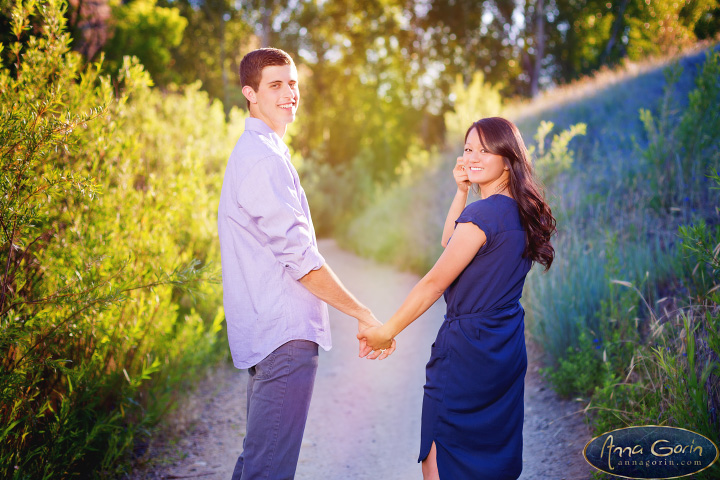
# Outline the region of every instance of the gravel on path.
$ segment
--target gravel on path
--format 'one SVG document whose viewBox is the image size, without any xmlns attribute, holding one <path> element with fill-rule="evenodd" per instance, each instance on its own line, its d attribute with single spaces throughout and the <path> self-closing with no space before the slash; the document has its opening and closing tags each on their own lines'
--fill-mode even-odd
<svg viewBox="0 0 720 480">
<path fill-rule="evenodd" d="M 436 333 L 443 320 L 445 303 L 441 299 L 411 326 L 397 337 L 398 350 L 385 361 L 371 361 L 357 357 L 357 321 L 331 308 L 333 347 L 329 352 L 320 351 L 320 362 L 296 476 L 296 480 L 410 480 L 422 478 L 418 456 L 424 371 Z M 196 391 L 186 397 L 166 421 L 146 452 L 137 462 L 129 480 L 196 478 L 212 480 L 228 480 L 241 449 L 245 425 L 246 371 L 234 369 L 231 365 L 221 365 L 200 382 Z M 591 434 L 583 421 L 580 404 L 560 399 L 543 381 L 538 373 L 541 353 L 529 343 L 529 363 L 525 395 L 524 453 L 522 480 L 585 480 L 591 478 L 591 468 L 584 460 L 582 451 Z M 418 278 L 341 250 L 332 240 L 320 240 L 320 251 L 345 285 L 383 321 L 397 309 Z"/>
</svg>

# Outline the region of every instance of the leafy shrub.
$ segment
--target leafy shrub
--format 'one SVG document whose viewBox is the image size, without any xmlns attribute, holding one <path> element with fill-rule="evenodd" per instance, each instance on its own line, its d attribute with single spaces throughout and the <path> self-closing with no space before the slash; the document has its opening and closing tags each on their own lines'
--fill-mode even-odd
<svg viewBox="0 0 720 480">
<path fill-rule="evenodd" d="M 556 392 L 566 397 L 578 393 L 584 395 L 592 392 L 597 384 L 601 384 L 604 371 L 601 356 L 598 352 L 602 347 L 599 339 L 595 338 L 591 340 L 587 332 L 583 330 L 580 334 L 577 347 L 568 347 L 565 355 L 559 361 L 557 367 L 549 367 L 541 369 L 541 373 L 547 377 Z"/>
<path fill-rule="evenodd" d="M 501 86 L 486 84 L 483 72 L 475 72 L 470 83 L 467 87 L 462 80 L 462 76 L 458 75 L 451 89 L 451 96 L 454 100 L 453 110 L 445 113 L 444 118 L 446 130 L 449 138 L 452 142 L 464 140 L 464 136 L 470 126 L 476 121 L 482 118 L 495 116 L 499 115 L 502 109 L 502 98 L 500 94 Z"/>
<path fill-rule="evenodd" d="M 113 7 L 113 20 L 112 37 L 104 49 L 110 67 L 114 72 L 122 65 L 124 56 L 129 55 L 138 57 L 155 82 L 163 85 L 168 83 L 172 78 L 173 74 L 170 70 L 172 63 L 172 49 L 179 46 L 183 37 L 183 33 L 188 23 L 186 18 L 182 16 L 177 8 L 169 8 L 158 6 L 156 0 L 137 0 L 130 2 L 118 2 Z"/>
<path fill-rule="evenodd" d="M 69 50 L 70 38 L 65 31 L 64 4 L 59 0 L 17 3 L 13 18 L 14 42 L 4 58 L 15 62 L 13 69 L 0 65 L 0 186 L 0 390 L 0 476 L 4 478 L 53 478 L 109 476 L 121 467 L 126 454 L 142 444 L 137 442 L 177 396 L 178 385 L 192 377 L 194 371 L 220 358 L 219 335 L 223 319 L 214 269 L 218 251 L 214 224 L 217 192 L 226 155 L 236 138 L 241 117 L 236 111 L 228 125 L 220 103 L 213 104 L 195 86 L 166 98 L 149 88 L 150 80 L 138 62 L 125 58 L 115 83 L 101 73 L 101 64 L 83 65 L 79 56 Z M 29 16 L 38 14 L 40 27 L 26 35 Z"/>
<path fill-rule="evenodd" d="M 586 131 L 586 124 L 580 123 L 573 125 L 568 129 L 554 135 L 548 149 L 546 146 L 546 136 L 550 134 L 554 127 L 553 122 L 542 121 L 534 138 L 538 146 L 532 145 L 527 149 L 531 157 L 537 156 L 534 165 L 537 174 L 543 183 L 547 186 L 553 185 L 558 175 L 569 170 L 572 166 L 574 158 L 573 151 L 569 149 L 569 144 L 572 139 L 579 135 L 585 135 Z"/>
<path fill-rule="evenodd" d="M 677 120 L 673 114 L 675 108 L 671 87 L 678 79 L 682 71 L 678 65 L 666 71 L 667 84 L 662 108 L 658 119 L 647 109 L 641 110 L 640 115 L 649 138 L 649 145 L 641 152 L 647 177 L 654 195 L 650 200 L 652 206 L 663 213 L 669 213 L 674 209 L 681 211 L 685 221 L 689 220 L 698 209 L 707 209 L 717 198 L 705 173 L 716 171 L 720 166 L 720 140 L 717 133 L 720 129 L 720 119 L 714 106 L 720 102 L 720 84 L 716 81 L 720 74 L 720 52 L 708 53 L 701 72 L 697 75 L 695 89 L 688 95 L 688 105 Z M 710 212 L 701 212 L 706 216 Z"/>
</svg>

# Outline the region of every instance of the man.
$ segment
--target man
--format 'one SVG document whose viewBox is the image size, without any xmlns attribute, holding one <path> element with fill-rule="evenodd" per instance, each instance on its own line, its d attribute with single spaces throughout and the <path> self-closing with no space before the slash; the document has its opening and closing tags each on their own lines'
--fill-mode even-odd
<svg viewBox="0 0 720 480">
<path fill-rule="evenodd" d="M 292 59 L 282 50 L 266 48 L 252 51 L 243 58 L 240 68 L 242 91 L 247 100 L 250 116 L 246 121 L 246 129 L 233 150 L 226 169 L 218 211 L 218 226 L 221 249 L 225 311 L 230 346 L 234 364 L 237 368 L 248 369 L 247 410 L 247 431 L 232 479 L 290 479 L 294 477 L 317 367 L 318 345 L 327 351 L 332 347 L 326 303 L 357 319 L 359 330 L 380 324 L 370 311 L 346 290 L 319 253 L 307 200 L 282 139 L 299 106 L 298 74 Z M 373 352 L 361 342 L 359 355 L 383 359 L 394 351 L 395 345 L 385 351 Z"/>
</svg>

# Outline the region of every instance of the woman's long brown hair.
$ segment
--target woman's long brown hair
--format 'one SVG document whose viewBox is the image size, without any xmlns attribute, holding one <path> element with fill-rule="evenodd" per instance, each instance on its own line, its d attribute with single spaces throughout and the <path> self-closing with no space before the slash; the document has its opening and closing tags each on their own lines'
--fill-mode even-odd
<svg viewBox="0 0 720 480">
<path fill-rule="evenodd" d="M 522 224 L 526 232 L 526 248 L 523 256 L 544 266 L 547 271 L 553 262 L 555 251 L 550 241 L 551 237 L 556 231 L 556 221 L 549 206 L 545 201 L 543 191 L 535 177 L 526 147 L 518 129 L 512 122 L 500 117 L 491 117 L 475 121 L 466 134 L 465 141 L 473 128 L 477 132 L 481 143 L 488 152 L 502 156 L 509 169 L 509 189 L 513 198 L 517 201 Z"/>
</svg>

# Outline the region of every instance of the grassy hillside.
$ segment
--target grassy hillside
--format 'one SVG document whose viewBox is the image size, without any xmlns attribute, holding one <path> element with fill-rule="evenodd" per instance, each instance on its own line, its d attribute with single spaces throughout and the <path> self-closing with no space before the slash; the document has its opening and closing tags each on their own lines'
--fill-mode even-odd
<svg viewBox="0 0 720 480">
<path fill-rule="evenodd" d="M 590 418 L 598 431 L 627 424 L 664 423 L 685 426 L 718 439 L 720 348 L 718 296 L 714 288 L 720 281 L 720 270 L 714 249 L 720 242 L 717 178 L 720 165 L 720 117 L 715 106 L 720 102 L 720 55 L 714 46 L 690 52 L 680 58 L 608 72 L 549 93 L 535 102 L 510 104 L 495 110 L 480 107 L 478 117 L 500 114 L 516 121 L 527 143 L 534 149 L 536 166 L 558 221 L 555 264 L 546 275 L 535 269 L 529 275 L 524 297 L 529 334 L 544 347 L 550 367 L 548 378 L 562 394 L 584 397 Z M 444 152 L 436 152 L 426 168 L 408 174 L 403 182 L 377 195 L 374 203 L 343 229 L 340 243 L 360 253 L 424 274 L 439 255 L 441 226 L 455 189 L 450 170 L 461 150 L 461 135 Z M 586 126 L 585 134 L 569 133 L 572 126 L 582 123 Z M 682 411 L 672 405 L 690 405 Z"/>
<path fill-rule="evenodd" d="M 639 113 L 642 108 L 655 112 L 660 109 L 666 89 L 670 90 L 676 111 L 687 103 L 687 96 L 694 86 L 694 80 L 705 59 L 707 48 L 691 51 L 676 61 L 683 70 L 674 85 L 668 85 L 666 68 L 674 63 L 674 59 L 662 59 L 640 65 L 631 63 L 621 69 L 605 72 L 547 93 L 535 101 L 498 105 L 495 110 L 483 109 L 487 116 L 504 115 L 517 123 L 528 146 L 538 143 L 534 138 L 541 121 L 554 122 L 556 132 L 581 122 L 587 125 L 587 135 L 575 137 L 570 146 L 575 152 L 575 170 L 569 174 L 576 179 L 584 174 L 579 168 L 595 165 L 609 176 L 621 175 L 621 164 L 628 165 L 637 153 L 637 147 L 647 145 L 648 140 Z M 434 262 L 441 250 L 439 239 L 447 208 L 454 194 L 454 184 L 450 171 L 456 159 L 462 152 L 462 139 L 457 135 L 442 152 L 433 152 L 431 161 L 420 171 L 411 171 L 405 179 L 391 188 L 377 193 L 374 203 L 339 232 L 339 240 L 344 246 L 362 254 L 423 274 Z M 590 183 L 606 194 L 611 185 L 590 179 Z M 396 243 L 401 238 L 412 242 L 413 252 Z M 573 182 L 566 180 L 557 182 L 560 188 L 571 189 Z"/>
</svg>

